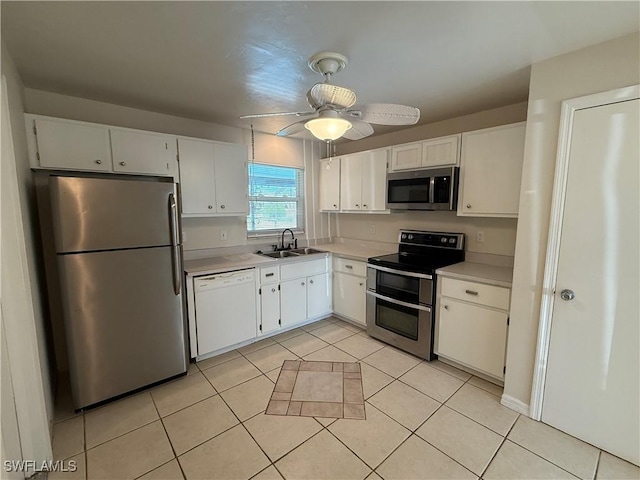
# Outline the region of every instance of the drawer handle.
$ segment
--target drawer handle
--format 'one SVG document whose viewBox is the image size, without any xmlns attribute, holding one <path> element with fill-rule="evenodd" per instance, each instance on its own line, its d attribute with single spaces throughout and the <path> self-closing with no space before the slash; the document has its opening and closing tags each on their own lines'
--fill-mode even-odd
<svg viewBox="0 0 640 480">
<path fill-rule="evenodd" d="M 274 276 L 274 273 L 269 273 L 265 274 L 265 277 L 270 277 Z"/>
<path fill-rule="evenodd" d="M 223 204 L 221 205 L 220 206 L 221 209 L 225 209 L 227 207 Z"/>
<path fill-rule="evenodd" d="M 446 311 L 447 309 L 448 311 L 449 307 L 448 305 L 444 305 L 443 307 Z"/>
<path fill-rule="evenodd" d="M 209 204 L 208 209 L 213 209 L 213 207 L 214 206 L 210 205 Z"/>
<path fill-rule="evenodd" d="M 465 294 L 466 292 L 467 294 L 477 296 L 478 294 L 478 292 L 477 291 L 467 290 L 469 289 L 465 290 Z"/>
<path fill-rule="evenodd" d="M 353 266 L 351 265 L 345 265 L 345 268 L 349 269 L 353 269 Z"/>
<path fill-rule="evenodd" d="M 120 163 L 121 166 L 126 166 L 126 162 L 122 161 Z"/>
<path fill-rule="evenodd" d="M 95 163 L 100 165 L 102 162 L 100 159 L 97 159 L 96 158 Z"/>
</svg>

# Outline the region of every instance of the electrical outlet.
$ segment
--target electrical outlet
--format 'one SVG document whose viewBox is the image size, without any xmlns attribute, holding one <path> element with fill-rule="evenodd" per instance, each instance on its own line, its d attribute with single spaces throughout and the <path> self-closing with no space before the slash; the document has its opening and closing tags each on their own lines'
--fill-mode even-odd
<svg viewBox="0 0 640 480">
<path fill-rule="evenodd" d="M 369 227 L 369 234 L 371 235 L 375 235 L 376 233 L 376 228 L 375 224 L 371 224 Z"/>
<path fill-rule="evenodd" d="M 228 239 L 228 235 L 226 230 L 221 230 L 220 233 L 220 240 L 222 241 L 226 241 Z"/>
<path fill-rule="evenodd" d="M 484 243 L 485 239 L 485 232 L 483 231 L 477 231 L 476 236 L 476 242 L 479 243 Z"/>
</svg>

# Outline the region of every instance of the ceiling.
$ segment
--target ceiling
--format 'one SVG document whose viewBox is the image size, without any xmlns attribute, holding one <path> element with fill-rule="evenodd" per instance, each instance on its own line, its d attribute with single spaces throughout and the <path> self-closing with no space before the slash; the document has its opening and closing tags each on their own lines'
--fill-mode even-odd
<svg viewBox="0 0 640 480">
<path fill-rule="evenodd" d="M 332 80 L 356 91 L 359 103 L 398 103 L 420 107 L 422 124 L 523 101 L 527 99 L 530 65 L 541 60 L 640 30 L 640 3 L 603 1 L 537 2 L 399 2 L 325 1 L 303 2 L 223 2 L 211 1 L 137 2 L 127 1 L 105 2 L 1 2 L 2 36 L 27 87 L 233 126 L 249 126 L 239 116 L 253 113 L 307 110 L 306 91 L 323 78 L 308 68 L 307 57 L 319 51 L 335 51 L 350 57 L 349 65 Z M 296 120 L 295 116 L 253 120 L 255 129 L 272 133 Z M 374 126 L 377 134 L 399 128 Z"/>
</svg>

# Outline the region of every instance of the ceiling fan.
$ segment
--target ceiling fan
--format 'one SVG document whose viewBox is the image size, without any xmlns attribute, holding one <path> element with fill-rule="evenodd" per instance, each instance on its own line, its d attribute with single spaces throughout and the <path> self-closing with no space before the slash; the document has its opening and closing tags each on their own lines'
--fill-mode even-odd
<svg viewBox="0 0 640 480">
<path fill-rule="evenodd" d="M 356 95 L 354 91 L 331 83 L 332 76 L 344 69 L 348 63 L 347 57 L 338 53 L 330 52 L 319 52 L 309 58 L 308 65 L 315 72 L 325 76 L 325 81 L 314 85 L 307 93 L 307 100 L 313 111 L 267 113 L 241 116 L 242 119 L 294 115 L 298 117 L 311 117 L 286 126 L 275 134 L 282 137 L 297 133 L 306 128 L 318 139 L 329 141 L 344 137 L 351 140 L 357 140 L 373 134 L 374 130 L 371 124 L 390 125 L 412 125 L 417 123 L 420 117 L 420 112 L 418 108 L 402 105 L 381 103 L 356 106 Z"/>
</svg>

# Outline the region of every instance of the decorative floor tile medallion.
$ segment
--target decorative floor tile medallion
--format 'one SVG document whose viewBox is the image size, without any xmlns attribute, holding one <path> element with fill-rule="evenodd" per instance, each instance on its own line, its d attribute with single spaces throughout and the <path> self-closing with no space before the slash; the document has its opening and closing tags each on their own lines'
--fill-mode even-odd
<svg viewBox="0 0 640 480">
<path fill-rule="evenodd" d="M 338 418 L 365 419 L 365 410 L 360 363 L 312 361 L 298 361 L 286 360 L 283 365 L 265 414 Z"/>
</svg>

